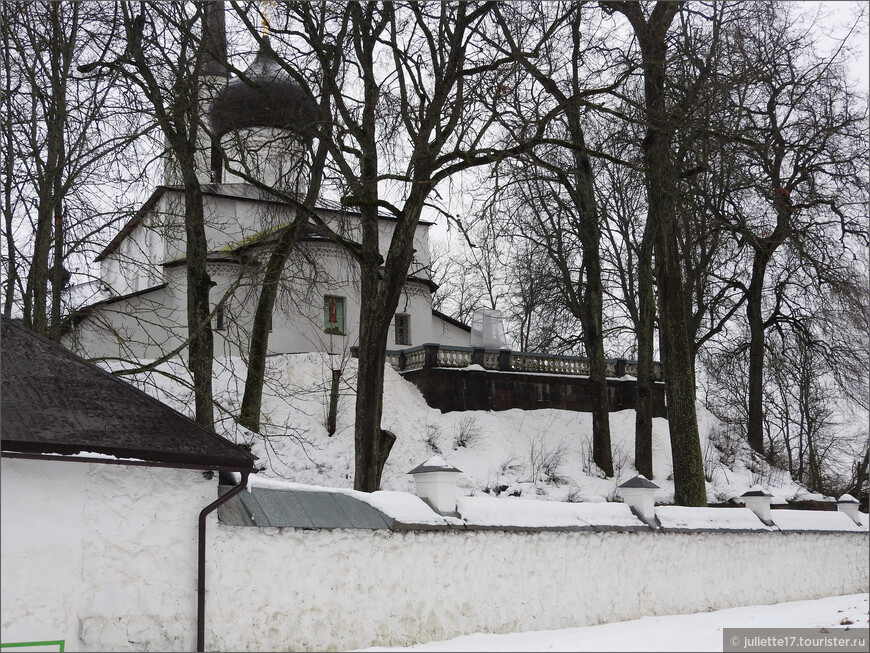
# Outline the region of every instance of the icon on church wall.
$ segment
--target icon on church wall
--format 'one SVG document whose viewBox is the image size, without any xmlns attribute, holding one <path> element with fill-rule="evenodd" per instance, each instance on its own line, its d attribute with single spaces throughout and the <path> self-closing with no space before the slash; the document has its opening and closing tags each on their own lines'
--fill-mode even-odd
<svg viewBox="0 0 870 653">
<path fill-rule="evenodd" d="M 344 299 L 340 297 L 330 296 L 325 296 L 324 301 L 324 330 L 326 333 L 344 335 Z"/>
</svg>

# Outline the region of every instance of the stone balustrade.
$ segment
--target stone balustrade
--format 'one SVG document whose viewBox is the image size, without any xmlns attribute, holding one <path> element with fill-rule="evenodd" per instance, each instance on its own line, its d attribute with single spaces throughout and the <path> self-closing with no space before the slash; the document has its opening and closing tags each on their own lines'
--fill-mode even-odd
<svg viewBox="0 0 870 653">
<path fill-rule="evenodd" d="M 387 359 L 393 368 L 401 372 L 433 368 L 465 368 L 476 364 L 486 370 L 541 374 L 549 374 L 589 376 L 589 359 L 582 357 L 526 352 L 519 352 L 506 349 L 495 350 L 476 347 L 463 347 L 428 343 L 401 350 L 387 350 Z M 607 359 L 605 363 L 607 377 L 619 378 L 627 375 L 637 377 L 638 361 L 623 359 Z M 654 378 L 658 381 L 662 381 L 662 365 L 658 362 L 654 362 Z"/>
</svg>

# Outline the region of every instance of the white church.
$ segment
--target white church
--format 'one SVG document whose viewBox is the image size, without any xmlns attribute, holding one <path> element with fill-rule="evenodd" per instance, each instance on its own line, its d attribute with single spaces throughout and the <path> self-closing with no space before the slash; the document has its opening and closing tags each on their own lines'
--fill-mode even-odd
<svg viewBox="0 0 870 653">
<path fill-rule="evenodd" d="M 187 335 L 184 206 L 183 189 L 170 161 L 165 167 L 164 184 L 158 188 L 97 257 L 102 298 L 76 312 L 65 344 L 88 357 L 157 358 L 182 347 Z M 215 357 L 244 355 L 260 289 L 259 282 L 272 245 L 297 213 L 295 207 L 223 170 L 222 159 L 207 142 L 202 145 L 198 174 L 203 187 L 212 304 Z M 300 156 L 305 138 L 297 127 L 314 113 L 306 96 L 266 49 L 261 49 L 253 63 L 242 75 L 229 80 L 219 65 L 207 70 L 218 91 L 208 103 L 208 121 L 230 164 L 227 169 L 245 169 L 268 185 L 297 194 L 306 182 Z M 269 353 L 325 352 L 342 354 L 357 344 L 360 302 L 357 266 L 346 250 L 325 235 L 325 230 L 309 221 L 287 263 L 272 318 Z M 388 341 L 388 349 L 403 349 L 426 343 L 468 347 L 471 328 L 431 308 L 436 285 L 431 281 L 428 234 L 431 223 L 421 221 L 415 233 L 415 253 Z M 317 214 L 330 228 L 351 243 L 360 241 L 358 213 L 323 200 L 315 208 Z M 380 219 L 380 246 L 385 255 L 394 227 L 391 217 Z"/>
</svg>

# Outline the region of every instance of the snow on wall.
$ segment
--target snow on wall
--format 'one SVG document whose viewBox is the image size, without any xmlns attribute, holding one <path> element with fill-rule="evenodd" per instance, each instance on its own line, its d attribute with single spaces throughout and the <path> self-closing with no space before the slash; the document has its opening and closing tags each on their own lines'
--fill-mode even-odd
<svg viewBox="0 0 870 653">
<path fill-rule="evenodd" d="M 215 480 L 206 480 L 199 471 L 67 462 L 51 462 L 3 458 L 2 465 L 2 642 L 65 641 L 65 651 L 94 650 L 193 650 L 195 646 L 197 545 L 197 522 L 199 511 L 215 499 Z"/>
<path fill-rule="evenodd" d="M 206 646 L 227 650 L 344 650 L 376 645 L 391 646 L 446 639 L 474 632 L 505 632 L 572 627 L 658 615 L 684 613 L 860 592 L 868 590 L 867 534 L 797 533 L 530 532 L 499 530 L 403 531 L 321 530 L 233 527 L 221 524 L 211 536 L 209 589 Z"/>
</svg>

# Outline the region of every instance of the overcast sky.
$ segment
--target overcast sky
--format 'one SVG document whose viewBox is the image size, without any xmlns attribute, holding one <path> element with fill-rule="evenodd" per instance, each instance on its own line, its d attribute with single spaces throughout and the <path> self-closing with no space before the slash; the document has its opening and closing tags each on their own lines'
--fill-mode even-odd
<svg viewBox="0 0 870 653">
<path fill-rule="evenodd" d="M 856 26 L 849 38 L 849 44 L 856 56 L 855 64 L 850 68 L 850 73 L 854 80 L 859 83 L 864 92 L 870 91 L 870 58 L 868 58 L 868 32 L 870 32 L 870 4 L 866 0 L 859 2 L 825 1 L 821 2 L 815 1 L 797 3 L 809 13 L 821 10 L 822 24 L 828 27 L 830 31 L 826 36 L 830 36 L 832 45 L 834 39 L 843 38 Z"/>
</svg>

